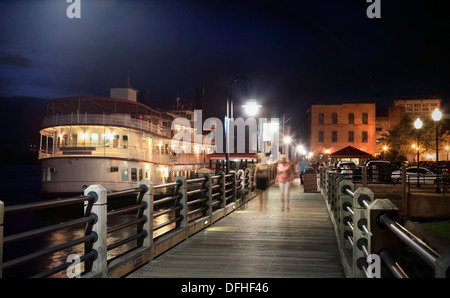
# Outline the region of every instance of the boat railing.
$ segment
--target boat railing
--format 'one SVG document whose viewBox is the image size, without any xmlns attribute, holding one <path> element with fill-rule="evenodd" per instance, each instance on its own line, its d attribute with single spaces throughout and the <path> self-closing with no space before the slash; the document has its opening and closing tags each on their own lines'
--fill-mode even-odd
<svg viewBox="0 0 450 298">
<path fill-rule="evenodd" d="M 138 129 L 150 132 L 154 134 L 166 137 L 171 137 L 171 130 L 168 129 L 161 125 L 148 122 L 144 120 L 133 118 L 128 114 L 86 114 L 73 113 L 69 114 L 65 114 L 47 115 L 42 122 L 42 128 L 61 125 L 113 125 Z"/>
</svg>

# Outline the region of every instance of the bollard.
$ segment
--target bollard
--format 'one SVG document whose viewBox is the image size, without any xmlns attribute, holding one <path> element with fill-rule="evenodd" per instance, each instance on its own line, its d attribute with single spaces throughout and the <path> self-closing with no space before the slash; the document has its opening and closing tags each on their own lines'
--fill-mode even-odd
<svg viewBox="0 0 450 298">
<path fill-rule="evenodd" d="M 97 198 L 93 201 L 91 214 L 95 214 L 97 218 L 96 222 L 93 224 L 91 233 L 97 233 L 97 240 L 92 243 L 85 243 L 85 253 L 95 250 L 98 255 L 95 260 L 86 262 L 85 267 L 86 267 L 85 271 L 87 272 L 91 271 L 100 273 L 101 277 L 107 277 L 108 270 L 107 265 L 107 192 L 105 188 L 100 185 L 91 185 L 84 190 L 84 195 L 93 195 Z M 89 208 L 91 208 L 91 204 L 89 202 L 85 207 L 85 213 L 89 213 Z M 89 225 L 85 231 L 89 233 Z"/>
</svg>

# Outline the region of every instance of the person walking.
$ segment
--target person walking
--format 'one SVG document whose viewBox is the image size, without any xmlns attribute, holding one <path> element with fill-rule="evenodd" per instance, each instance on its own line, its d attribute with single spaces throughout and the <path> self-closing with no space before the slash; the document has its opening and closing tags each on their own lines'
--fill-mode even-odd
<svg viewBox="0 0 450 298">
<path fill-rule="evenodd" d="M 255 186 L 259 193 L 260 210 L 267 209 L 267 196 L 268 178 L 269 168 L 266 162 L 264 154 L 258 153 L 256 156 L 257 163 L 255 167 L 253 183 L 254 187 Z"/>
<path fill-rule="evenodd" d="M 278 162 L 277 170 L 276 183 L 278 183 L 280 190 L 280 196 L 282 204 L 282 208 L 284 211 L 286 205 L 287 210 L 289 210 L 290 198 L 290 184 L 293 179 L 293 171 L 291 166 L 287 159 L 286 155 L 282 154 L 279 159 L 279 164 Z"/>
</svg>

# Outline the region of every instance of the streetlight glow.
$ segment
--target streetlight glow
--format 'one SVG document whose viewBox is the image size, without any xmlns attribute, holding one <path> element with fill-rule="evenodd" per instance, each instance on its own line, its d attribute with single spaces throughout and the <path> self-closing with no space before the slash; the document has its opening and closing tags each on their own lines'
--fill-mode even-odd
<svg viewBox="0 0 450 298">
<path fill-rule="evenodd" d="M 418 129 L 422 128 L 423 122 L 419 119 L 421 118 L 417 118 L 415 122 L 414 123 L 415 128 Z"/>
<path fill-rule="evenodd" d="M 263 105 L 257 104 L 256 100 L 249 99 L 247 104 L 241 106 L 245 109 L 245 110 L 248 115 L 253 116 L 257 114 L 260 107 Z"/>
<path fill-rule="evenodd" d="M 284 143 L 286 144 L 290 144 L 292 140 L 291 137 L 287 136 L 284 138 Z"/>
<path fill-rule="evenodd" d="M 442 117 L 442 112 L 437 108 L 436 107 L 432 114 L 432 117 L 434 121 L 440 121 Z"/>
</svg>

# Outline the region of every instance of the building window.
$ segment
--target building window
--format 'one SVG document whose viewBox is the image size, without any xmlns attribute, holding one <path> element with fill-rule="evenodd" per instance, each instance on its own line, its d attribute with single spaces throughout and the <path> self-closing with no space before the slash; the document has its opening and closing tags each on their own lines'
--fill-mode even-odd
<svg viewBox="0 0 450 298">
<path fill-rule="evenodd" d="M 349 131 L 348 134 L 348 142 L 349 142 L 353 143 L 354 141 L 354 131 Z"/>
<path fill-rule="evenodd" d="M 323 144 L 324 140 L 324 131 L 319 131 L 318 134 L 318 142 L 322 142 Z"/>
<path fill-rule="evenodd" d="M 324 115 L 323 113 L 319 113 L 318 116 L 318 124 L 324 124 Z"/>
<path fill-rule="evenodd" d="M 348 116 L 348 123 L 350 124 L 354 124 L 354 113 L 349 113 Z"/>
<path fill-rule="evenodd" d="M 337 113 L 332 113 L 332 124 L 337 124 L 338 120 L 338 118 Z"/>
<path fill-rule="evenodd" d="M 362 131 L 362 141 L 363 143 L 367 143 L 368 141 L 368 132 L 366 131 Z"/>
<path fill-rule="evenodd" d="M 332 131 L 332 136 L 331 141 L 333 142 L 337 142 L 337 131 Z"/>
<path fill-rule="evenodd" d="M 362 116 L 362 123 L 364 124 L 368 124 L 368 113 L 363 113 Z"/>
</svg>

